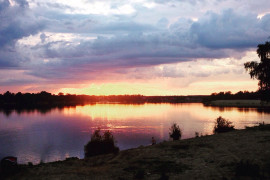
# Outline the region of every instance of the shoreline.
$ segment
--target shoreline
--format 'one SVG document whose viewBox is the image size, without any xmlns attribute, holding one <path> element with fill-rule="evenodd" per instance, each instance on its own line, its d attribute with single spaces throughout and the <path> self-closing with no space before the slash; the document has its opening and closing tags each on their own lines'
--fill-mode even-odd
<svg viewBox="0 0 270 180">
<path fill-rule="evenodd" d="M 206 106 L 215 107 L 229 107 L 246 108 L 270 108 L 270 102 L 263 102 L 260 100 L 215 100 L 211 101 L 202 103 Z"/>
<path fill-rule="evenodd" d="M 26 165 L 20 165 L 21 171 L 17 174 L 6 179 L 138 179 L 142 178 L 147 179 L 158 179 L 162 177 L 169 177 L 169 179 L 232 179 L 236 177 L 247 177 L 243 173 L 239 175 L 237 168 L 248 168 L 245 166 L 254 166 L 259 167 L 259 171 L 254 169 L 256 175 L 260 178 L 270 178 L 270 174 L 265 173 L 270 166 L 270 125 L 263 125 L 264 129 L 261 129 L 257 126 L 241 130 L 237 130 L 225 133 L 204 136 L 177 141 L 166 141 L 155 145 L 135 148 L 121 151 L 117 154 L 101 155 L 84 159 L 73 158 L 69 158 L 63 161 L 50 162 L 32 166 Z"/>
</svg>

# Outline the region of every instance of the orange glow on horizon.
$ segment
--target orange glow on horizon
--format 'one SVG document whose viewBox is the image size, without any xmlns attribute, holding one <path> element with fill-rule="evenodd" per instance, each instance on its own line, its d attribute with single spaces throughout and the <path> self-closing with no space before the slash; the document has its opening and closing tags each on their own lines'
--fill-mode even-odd
<svg viewBox="0 0 270 180">
<path fill-rule="evenodd" d="M 149 96 L 156 96 L 179 95 L 210 95 L 211 93 L 225 91 L 230 91 L 233 93 L 240 91 L 246 91 L 244 90 L 253 91 L 257 91 L 257 82 L 252 80 L 236 81 L 207 81 L 195 82 L 185 87 L 174 87 L 172 82 L 167 82 L 164 79 L 164 85 L 155 83 L 113 83 L 115 84 L 110 83 L 98 85 L 94 84 L 83 88 L 64 88 L 59 90 L 58 92 L 73 94 L 98 95 L 137 95 L 137 94 Z M 181 82 L 181 80 L 174 80 L 177 81 Z"/>
</svg>

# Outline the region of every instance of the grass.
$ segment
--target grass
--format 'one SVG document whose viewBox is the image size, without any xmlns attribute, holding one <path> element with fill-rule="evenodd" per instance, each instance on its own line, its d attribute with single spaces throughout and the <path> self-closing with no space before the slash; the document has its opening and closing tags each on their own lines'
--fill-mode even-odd
<svg viewBox="0 0 270 180">
<path fill-rule="evenodd" d="M 248 130 L 255 130 L 266 131 L 270 131 L 270 124 L 266 124 L 263 122 L 264 123 L 259 123 L 259 125 L 258 126 L 250 127 L 246 126 L 245 128 Z"/>
<path fill-rule="evenodd" d="M 163 172 L 163 174 L 162 172 L 159 180 L 168 180 L 169 178 L 168 174 L 167 176 L 166 173 Z"/>
<path fill-rule="evenodd" d="M 172 145 L 171 147 L 174 149 L 179 150 L 177 149 L 182 149 L 186 150 L 191 147 L 187 144 L 179 144 L 177 145 Z"/>
<path fill-rule="evenodd" d="M 180 173 L 186 170 L 190 169 L 188 166 L 182 163 L 176 163 L 175 161 L 171 160 L 163 160 L 155 158 L 146 158 L 142 160 L 137 160 L 133 162 L 132 162 L 130 166 L 126 168 L 124 168 L 124 171 L 130 172 L 134 172 L 136 175 L 139 171 L 139 170 L 143 168 L 149 172 L 157 174 L 164 173 Z"/>
<path fill-rule="evenodd" d="M 259 165 L 252 162 L 248 160 L 244 161 L 246 160 L 241 160 L 240 162 L 236 164 L 235 171 L 235 175 L 238 177 L 261 177 L 260 172 L 260 167 Z"/>
<path fill-rule="evenodd" d="M 134 178 L 137 179 L 143 179 L 145 175 L 145 170 L 141 169 L 138 169 L 136 173 L 134 174 Z"/>
</svg>

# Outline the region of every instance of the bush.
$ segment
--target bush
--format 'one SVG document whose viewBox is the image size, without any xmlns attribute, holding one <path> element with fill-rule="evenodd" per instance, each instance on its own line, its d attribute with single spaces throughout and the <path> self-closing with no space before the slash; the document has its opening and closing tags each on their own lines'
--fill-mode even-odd
<svg viewBox="0 0 270 180">
<path fill-rule="evenodd" d="M 195 132 L 195 137 L 198 138 L 199 136 L 199 132 Z"/>
<path fill-rule="evenodd" d="M 169 134 L 170 136 L 173 140 L 177 140 L 181 139 L 182 132 L 181 131 L 180 127 L 175 123 L 174 123 L 169 130 L 170 130 Z"/>
<path fill-rule="evenodd" d="M 235 130 L 233 125 L 231 124 L 233 123 L 225 119 L 220 116 L 216 119 L 214 130 L 213 129 L 214 133 L 219 133 L 228 132 L 234 130 Z"/>
<path fill-rule="evenodd" d="M 109 131 L 105 131 L 103 135 L 102 137 L 100 128 L 96 130 L 94 130 L 96 131 L 92 134 L 91 139 L 84 147 L 85 157 L 89 157 L 102 154 L 117 153 L 119 152 L 119 148 L 115 145 L 116 143 L 112 133 Z"/>
</svg>

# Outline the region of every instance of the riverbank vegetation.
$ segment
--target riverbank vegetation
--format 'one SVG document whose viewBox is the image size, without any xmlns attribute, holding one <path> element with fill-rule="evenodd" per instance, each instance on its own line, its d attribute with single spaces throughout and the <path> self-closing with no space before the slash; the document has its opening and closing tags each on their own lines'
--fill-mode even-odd
<svg viewBox="0 0 270 180">
<path fill-rule="evenodd" d="M 232 125 L 232 122 L 220 116 L 216 119 L 216 120 L 213 132 L 216 133 L 222 133 L 231 131 L 235 130 L 234 125 Z"/>
<path fill-rule="evenodd" d="M 154 96 L 132 95 L 110 95 L 106 96 L 84 95 L 66 94 L 60 93 L 57 95 L 44 91 L 37 93 L 23 93 L 19 92 L 15 94 L 8 91 L 3 94 L 0 94 L 0 106 L 5 107 L 36 107 L 48 106 L 59 105 L 76 105 L 92 103 L 129 103 L 133 104 L 154 103 L 173 103 L 196 102 L 202 102 L 206 96 Z"/>
<path fill-rule="evenodd" d="M 116 145 L 116 142 L 112 132 L 108 131 L 108 130 L 104 132 L 103 136 L 102 137 L 100 128 L 96 130 L 95 130 L 91 137 L 91 139 L 84 147 L 85 157 L 89 157 L 103 154 L 116 153 L 120 152 L 119 151 L 119 149 Z"/>
<path fill-rule="evenodd" d="M 180 125 L 178 125 L 175 123 L 173 123 L 169 130 L 170 131 L 169 134 L 170 138 L 171 138 L 175 141 L 176 140 L 180 140 L 182 135 L 182 132 L 179 126 Z"/>
<path fill-rule="evenodd" d="M 200 103 L 202 102 L 206 105 L 212 105 L 214 101 L 227 100 L 244 100 L 241 104 L 246 104 L 248 100 L 252 100 L 252 105 L 257 106 L 261 106 L 258 103 L 254 104 L 255 101 L 259 101 L 260 94 L 257 92 L 240 91 L 237 93 L 233 94 L 230 92 L 226 92 L 212 93 L 209 97 L 208 95 L 200 96 L 154 96 L 132 95 L 117 95 L 103 96 L 66 94 L 60 93 L 57 95 L 44 91 L 37 93 L 12 93 L 8 91 L 3 94 L 0 94 L 0 111 L 2 111 L 7 115 L 13 110 L 15 110 L 19 113 L 23 111 L 31 111 L 36 109 L 41 111 L 45 113 L 49 111 L 53 108 L 62 108 L 71 106 L 100 103 L 110 103 L 133 104 L 156 103 Z M 234 107 L 238 105 L 234 103 Z"/>
<path fill-rule="evenodd" d="M 236 130 L 226 133 L 222 133 L 177 141 L 168 141 L 145 147 L 141 146 L 137 148 L 121 151 L 117 154 L 111 154 L 94 156 L 83 159 L 73 158 L 69 158 L 64 161 L 51 162 L 32 166 L 24 165 L 20 165 L 21 171 L 15 175 L 8 178 L 13 179 L 159 179 L 163 178 L 172 179 L 269 179 L 270 153 L 266 150 L 270 148 L 270 126 L 262 123 L 258 126 L 240 130 Z"/>
<path fill-rule="evenodd" d="M 259 44 L 257 47 L 257 53 L 260 59 L 260 62 L 254 61 L 246 62 L 244 65 L 245 68 L 247 72 L 249 72 L 251 78 L 259 80 L 258 81 L 259 91 L 261 95 L 261 97 L 260 95 L 261 100 L 269 102 L 270 100 L 270 42 L 266 41 L 265 44 Z"/>
</svg>

